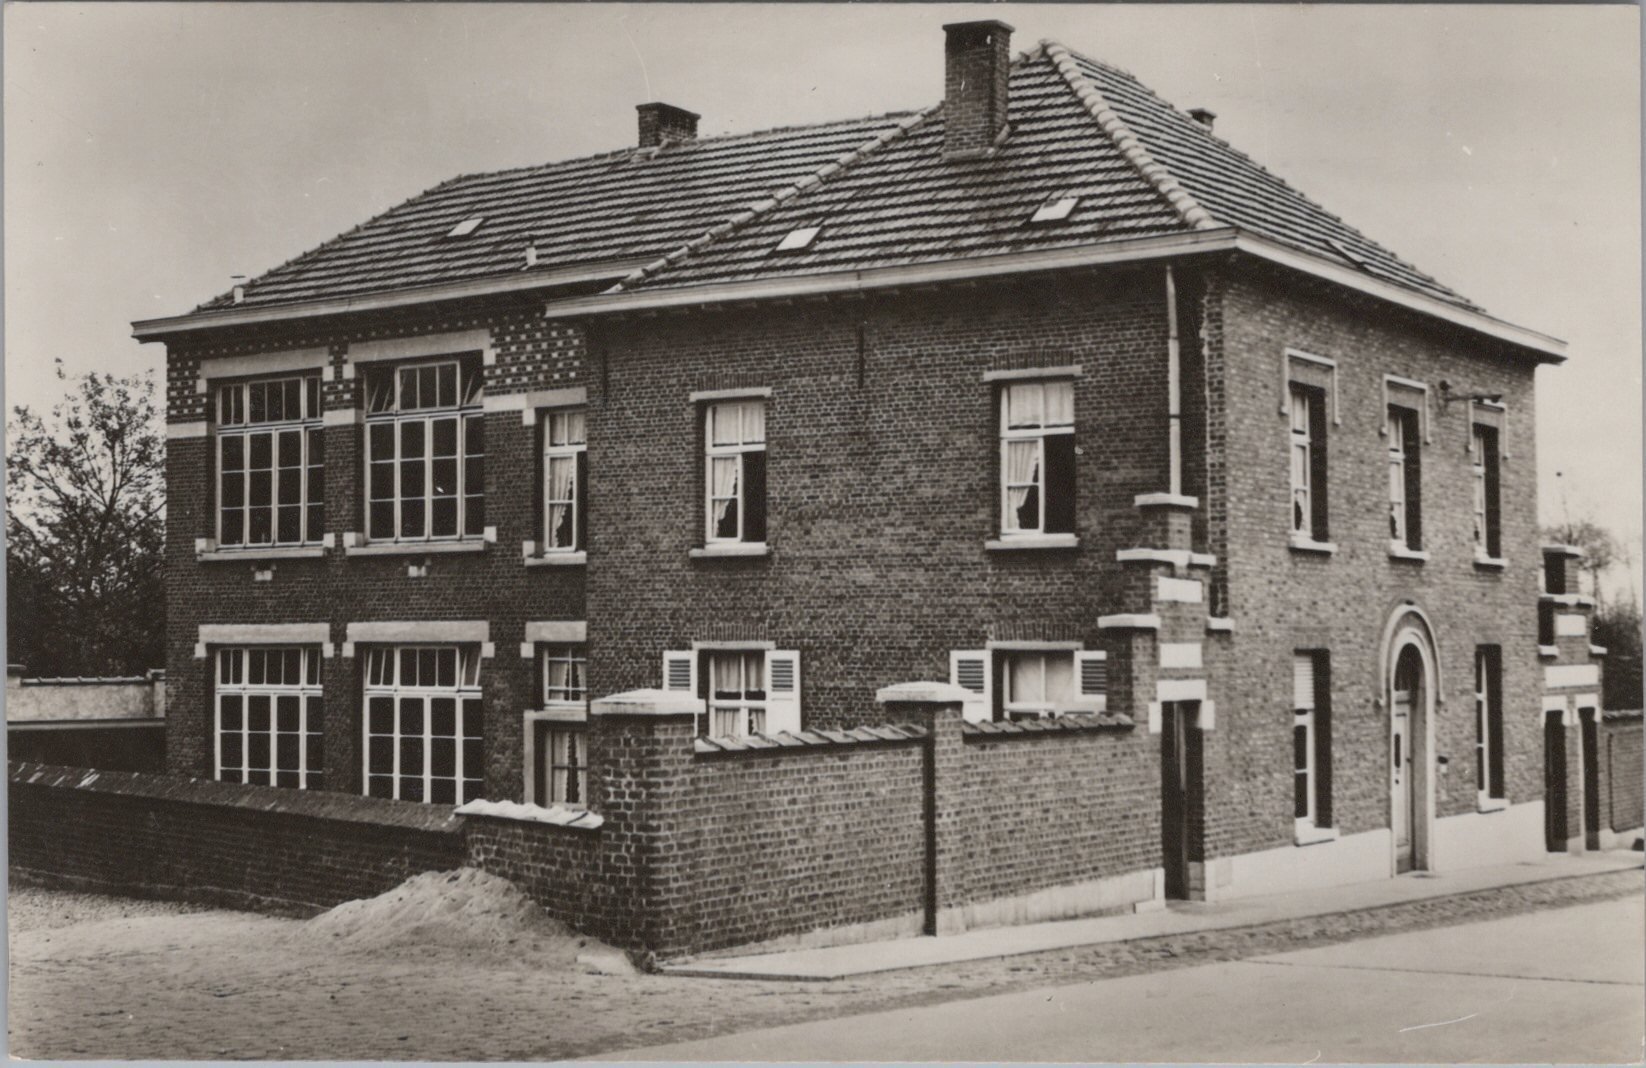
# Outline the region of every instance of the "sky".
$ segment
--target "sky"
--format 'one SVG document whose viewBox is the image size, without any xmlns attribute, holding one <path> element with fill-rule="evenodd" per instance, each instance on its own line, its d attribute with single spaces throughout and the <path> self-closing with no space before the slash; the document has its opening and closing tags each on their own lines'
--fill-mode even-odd
<svg viewBox="0 0 1646 1068">
<path fill-rule="evenodd" d="M 1538 471 L 1542 522 L 1591 517 L 1632 544 L 1639 589 L 1642 519 L 1639 14 L 1635 6 L 714 4 L 12 4 L 4 6 L 5 405 L 49 406 L 62 392 L 51 371 L 160 369 L 164 351 L 129 338 L 131 320 L 182 313 L 231 286 L 231 275 L 257 275 L 451 176 L 601 152 L 635 143 L 635 104 L 659 100 L 700 112 L 705 135 L 928 106 L 942 97 L 942 23 L 996 17 L 1015 26 L 1014 51 L 1048 38 L 1131 71 L 1172 103 L 1215 110 L 1218 134 L 1367 234 L 1500 317 L 1569 341 L 1569 363 L 1538 372 Z"/>
</svg>

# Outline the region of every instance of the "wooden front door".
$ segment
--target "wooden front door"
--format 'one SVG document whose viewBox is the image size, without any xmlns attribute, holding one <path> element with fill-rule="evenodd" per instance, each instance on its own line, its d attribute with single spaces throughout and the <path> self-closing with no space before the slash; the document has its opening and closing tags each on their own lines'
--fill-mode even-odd
<svg viewBox="0 0 1646 1068">
<path fill-rule="evenodd" d="M 1566 852 L 1569 835 L 1567 827 L 1567 772 L 1566 735 L 1563 712 L 1558 710 L 1545 713 L 1545 782 L 1546 850 L 1552 852 Z"/>
<path fill-rule="evenodd" d="M 1415 647 L 1407 646 L 1397 661 L 1391 697 L 1391 730 L 1390 773 L 1391 825 L 1395 841 L 1395 866 L 1397 874 L 1410 871 L 1416 866 L 1416 822 L 1420 815 L 1415 758 L 1425 701 L 1422 656 Z"/>
<path fill-rule="evenodd" d="M 1586 849 L 1597 850 L 1601 848 L 1599 757 L 1597 713 L 1592 709 L 1583 709 L 1580 714 L 1581 730 L 1584 835 Z"/>
<path fill-rule="evenodd" d="M 1197 753 L 1192 736 L 1199 706 L 1194 702 L 1166 703 L 1162 712 L 1162 836 L 1165 895 L 1172 899 L 1186 899 L 1190 896 L 1191 828 L 1192 805 L 1199 794 Z"/>
</svg>

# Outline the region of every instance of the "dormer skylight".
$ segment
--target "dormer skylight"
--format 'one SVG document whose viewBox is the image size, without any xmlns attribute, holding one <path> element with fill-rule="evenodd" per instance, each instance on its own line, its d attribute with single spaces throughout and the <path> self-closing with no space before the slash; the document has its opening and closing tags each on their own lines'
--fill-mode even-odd
<svg viewBox="0 0 1646 1068">
<path fill-rule="evenodd" d="M 464 237 L 473 233 L 484 221 L 484 216 L 474 216 L 465 219 L 456 224 L 447 234 L 448 238 Z"/>
<path fill-rule="evenodd" d="M 780 252 L 795 251 L 804 249 L 810 246 L 821 230 L 821 225 L 797 228 L 791 231 L 779 242 L 773 251 Z"/>
<path fill-rule="evenodd" d="M 1064 197 L 1054 201 L 1050 201 L 1040 206 L 1034 213 L 1030 220 L 1034 224 L 1063 221 L 1069 217 L 1078 202 L 1079 197 Z"/>
</svg>

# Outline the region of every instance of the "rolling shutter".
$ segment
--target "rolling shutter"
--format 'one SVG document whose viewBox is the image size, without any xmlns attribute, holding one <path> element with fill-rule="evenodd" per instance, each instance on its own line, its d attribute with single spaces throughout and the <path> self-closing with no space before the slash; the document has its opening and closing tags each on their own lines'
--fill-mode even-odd
<svg viewBox="0 0 1646 1068">
<path fill-rule="evenodd" d="M 798 733 L 801 729 L 800 694 L 800 656 L 798 651 L 772 651 L 767 653 L 767 709 L 765 733 L 769 735 L 784 732 Z"/>
<path fill-rule="evenodd" d="M 963 718 L 970 722 L 985 722 L 992 719 L 992 694 L 990 662 L 990 654 L 986 651 L 951 651 L 951 682 L 967 690 L 973 695 L 963 705 Z"/>
</svg>

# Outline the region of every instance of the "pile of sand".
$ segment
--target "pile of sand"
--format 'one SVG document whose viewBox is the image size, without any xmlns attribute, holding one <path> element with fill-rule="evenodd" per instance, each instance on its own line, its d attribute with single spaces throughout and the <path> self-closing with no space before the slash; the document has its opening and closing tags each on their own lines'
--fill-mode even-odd
<svg viewBox="0 0 1646 1068">
<path fill-rule="evenodd" d="M 559 967 L 579 966 L 579 970 L 609 974 L 632 974 L 634 970 L 622 952 L 572 930 L 543 911 L 515 885 L 498 876 L 470 867 L 453 871 L 423 873 L 374 898 L 346 902 L 301 924 L 296 933 L 300 940 L 350 952 L 395 956 L 434 952 L 458 954 L 466 958 L 493 958 Z"/>
</svg>

